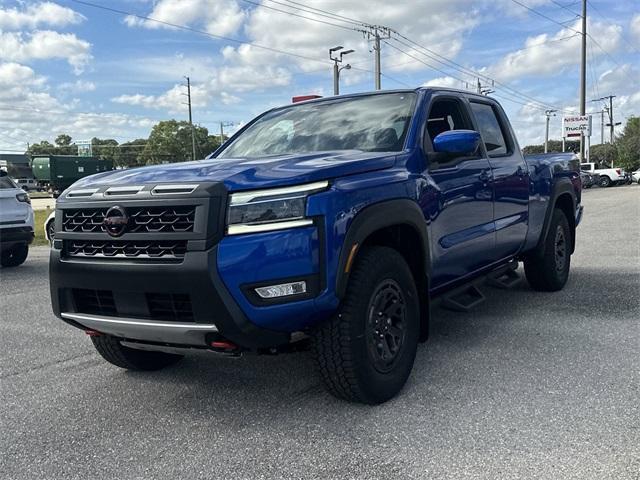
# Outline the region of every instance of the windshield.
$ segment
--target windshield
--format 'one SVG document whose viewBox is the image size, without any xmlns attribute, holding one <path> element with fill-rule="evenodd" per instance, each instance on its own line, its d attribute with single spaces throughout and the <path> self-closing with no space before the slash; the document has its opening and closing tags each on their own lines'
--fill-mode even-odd
<svg viewBox="0 0 640 480">
<path fill-rule="evenodd" d="M 402 150 L 414 107 L 416 94 L 411 92 L 404 92 L 345 98 L 313 103 L 296 105 L 267 113 L 250 126 L 221 153 L 217 158 L 254 157 L 287 154 L 340 150 L 383 151 L 393 152 Z"/>
</svg>

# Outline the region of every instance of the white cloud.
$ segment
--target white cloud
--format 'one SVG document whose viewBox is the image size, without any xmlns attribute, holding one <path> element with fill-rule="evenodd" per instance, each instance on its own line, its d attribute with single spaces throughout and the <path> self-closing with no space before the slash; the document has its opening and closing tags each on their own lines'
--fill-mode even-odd
<svg viewBox="0 0 640 480">
<path fill-rule="evenodd" d="M 0 86 L 4 91 L 7 87 L 25 85 L 42 85 L 46 81 L 44 77 L 37 76 L 34 71 L 29 67 L 12 62 L 0 63 Z"/>
<path fill-rule="evenodd" d="M 55 3 L 49 1 L 32 4 L 23 9 L 13 8 L 0 8 L 0 29 L 5 30 L 35 29 L 41 26 L 46 25 L 54 27 L 63 27 L 69 25 L 78 24 L 86 18 L 69 8 L 61 6 Z"/>
<path fill-rule="evenodd" d="M 178 84 L 173 86 L 170 90 L 160 95 L 144 95 L 142 94 L 122 95 L 111 99 L 114 103 L 131 105 L 160 110 L 167 110 L 173 113 L 186 111 L 186 87 L 182 85 Z M 192 107 L 194 108 L 203 107 L 207 105 L 209 98 L 209 94 L 205 87 L 201 85 L 191 85 Z"/>
<path fill-rule="evenodd" d="M 465 88 L 465 85 L 461 85 L 461 82 L 458 80 L 448 76 L 446 77 L 440 77 L 432 79 L 422 84 L 423 86 L 445 87 L 450 88 L 456 88 L 458 89 Z"/>
<path fill-rule="evenodd" d="M 65 59 L 73 67 L 76 74 L 81 73 L 86 65 L 92 58 L 90 52 L 91 44 L 71 33 L 60 33 L 48 30 L 41 30 L 27 34 L 20 32 L 0 32 L 0 58 L 11 61 L 24 62 L 47 59 Z"/>
<path fill-rule="evenodd" d="M 294 75 L 325 71 L 329 79 L 331 68 L 327 50 L 329 46 L 340 45 L 357 50 L 346 58 L 354 67 L 350 72 L 343 72 L 343 85 L 349 86 L 371 75 L 372 65 L 371 42 L 359 32 L 352 29 L 353 25 L 337 22 L 350 27 L 346 30 L 307 20 L 258 6 L 243 12 L 234 1 L 194 0 L 159 0 L 147 15 L 153 18 L 221 34 L 236 31 L 244 20 L 244 31 L 249 42 L 295 54 L 291 56 L 248 44 L 226 45 L 220 50 L 222 61 L 214 62 L 210 60 L 194 62 L 182 56 L 140 62 L 143 66 L 133 68 L 154 69 L 161 75 L 176 79 L 176 72 L 187 72 L 188 65 L 196 65 L 193 76 L 200 75 L 199 84 L 204 89 L 203 96 L 208 102 L 235 103 L 239 100 L 238 94 L 285 87 L 291 84 Z M 384 0 L 355 0 L 338 4 L 331 0 L 317 0 L 312 7 L 375 24 L 383 24 L 395 27 L 411 38 L 445 55 L 455 57 L 461 50 L 465 36 L 478 24 L 477 7 L 469 7 L 469 0 L 416 0 L 411 8 L 398 8 Z M 156 108 L 174 105 L 175 87 L 162 94 L 153 96 L 140 92 L 114 97 L 113 102 Z M 425 69 L 424 65 L 383 44 L 383 67 L 389 72 L 411 69 Z M 145 21 L 135 17 L 127 17 L 127 25 L 149 28 L 171 28 L 154 22 Z M 328 18 L 301 11 L 294 6 L 273 5 L 264 5 L 333 23 Z M 468 14 L 461 17 L 459 13 L 462 7 Z M 216 28 L 212 27 L 211 19 L 216 18 Z M 423 15 L 415 15 L 415 11 L 428 12 Z M 416 51 L 404 48 L 417 56 Z M 390 84 L 386 77 L 382 82 Z"/>
<path fill-rule="evenodd" d="M 57 86 L 59 90 L 71 93 L 83 93 L 95 91 L 96 87 L 95 83 L 88 81 L 81 80 L 77 80 L 74 82 L 64 82 Z"/>
<path fill-rule="evenodd" d="M 633 37 L 639 42 L 640 42 L 640 13 L 636 13 L 632 18 L 630 24 L 630 29 Z"/>
<path fill-rule="evenodd" d="M 485 72 L 503 81 L 507 81 L 526 76 L 539 76 L 558 75 L 576 66 L 580 59 L 580 36 L 575 34 L 580 28 L 580 23 L 576 22 L 572 27 L 562 29 L 554 35 L 543 34 L 528 38 L 523 49 L 517 50 L 508 54 L 495 64 L 488 67 Z M 594 47 L 591 62 L 595 58 L 605 55 L 601 49 L 614 53 L 621 45 L 622 26 L 595 22 L 590 22 L 588 30 L 594 38 L 598 38 L 602 49 Z M 566 37 L 571 37 L 565 40 L 558 41 Z"/>
<path fill-rule="evenodd" d="M 238 7 L 237 1 L 229 0 L 159 0 L 147 16 L 156 20 L 181 25 L 187 25 L 194 24 L 204 27 L 206 31 L 212 34 L 224 36 L 232 34 L 238 30 L 245 18 L 246 13 Z M 167 28 L 173 28 L 168 25 L 154 21 L 150 21 L 133 16 L 125 17 L 125 23 L 130 26 L 141 26 L 152 29 Z"/>
</svg>

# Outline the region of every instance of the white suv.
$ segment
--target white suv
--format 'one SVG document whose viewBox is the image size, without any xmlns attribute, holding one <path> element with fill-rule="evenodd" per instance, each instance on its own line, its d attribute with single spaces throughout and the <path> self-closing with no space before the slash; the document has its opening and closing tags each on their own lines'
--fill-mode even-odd
<svg viewBox="0 0 640 480">
<path fill-rule="evenodd" d="M 16 185 L 4 170 L 0 170 L 0 265 L 7 267 L 18 266 L 26 260 L 28 253 L 28 245 L 34 240 L 34 216 L 29 195 Z"/>
</svg>

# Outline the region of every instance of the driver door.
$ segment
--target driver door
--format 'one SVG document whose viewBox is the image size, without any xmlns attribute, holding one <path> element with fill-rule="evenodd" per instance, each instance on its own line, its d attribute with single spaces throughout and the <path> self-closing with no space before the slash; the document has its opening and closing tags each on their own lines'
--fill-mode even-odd
<svg viewBox="0 0 640 480">
<path fill-rule="evenodd" d="M 435 95 L 430 103 L 430 109 L 424 132 L 424 148 L 427 156 L 426 187 L 421 195 L 420 201 L 425 217 L 430 225 L 431 259 L 431 286 L 435 290 L 446 285 L 490 264 L 495 243 L 494 224 L 494 212 L 491 165 L 480 147 L 477 155 L 445 158 L 433 150 L 433 139 L 443 131 L 464 129 L 473 130 L 467 103 L 457 96 Z"/>
</svg>

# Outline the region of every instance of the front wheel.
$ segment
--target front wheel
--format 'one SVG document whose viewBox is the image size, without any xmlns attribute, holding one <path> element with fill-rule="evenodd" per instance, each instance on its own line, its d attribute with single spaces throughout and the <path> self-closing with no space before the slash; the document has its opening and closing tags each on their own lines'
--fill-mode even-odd
<svg viewBox="0 0 640 480">
<path fill-rule="evenodd" d="M 336 314 L 330 319 L 318 326 L 313 333 L 313 348 L 321 376 L 327 389 L 336 397 L 352 401 L 370 404 L 379 404 L 395 396 L 404 386 L 413 366 L 419 337 L 419 306 L 418 295 L 412 274 L 404 258 L 394 249 L 376 246 L 363 249 L 356 259 L 345 296 Z"/>
<path fill-rule="evenodd" d="M 541 255 L 532 254 L 524 260 L 525 275 L 529 284 L 534 290 L 543 291 L 557 291 L 562 289 L 568 280 L 571 256 L 572 236 L 567 218 L 562 210 L 555 208 L 553 214 L 547 237 L 544 243 L 543 250 Z"/>
<path fill-rule="evenodd" d="M 8 249 L 2 251 L 0 255 L 0 264 L 4 267 L 15 267 L 20 265 L 26 261 L 28 254 L 28 244 L 19 244 L 21 245 L 14 246 Z"/>
<path fill-rule="evenodd" d="M 103 358 L 108 362 L 114 365 L 125 369 L 150 371 L 160 369 L 178 362 L 183 356 L 168 353 L 151 351 L 146 351 L 130 348 L 121 344 L 118 338 L 108 335 L 91 336 L 94 347 Z"/>
</svg>

